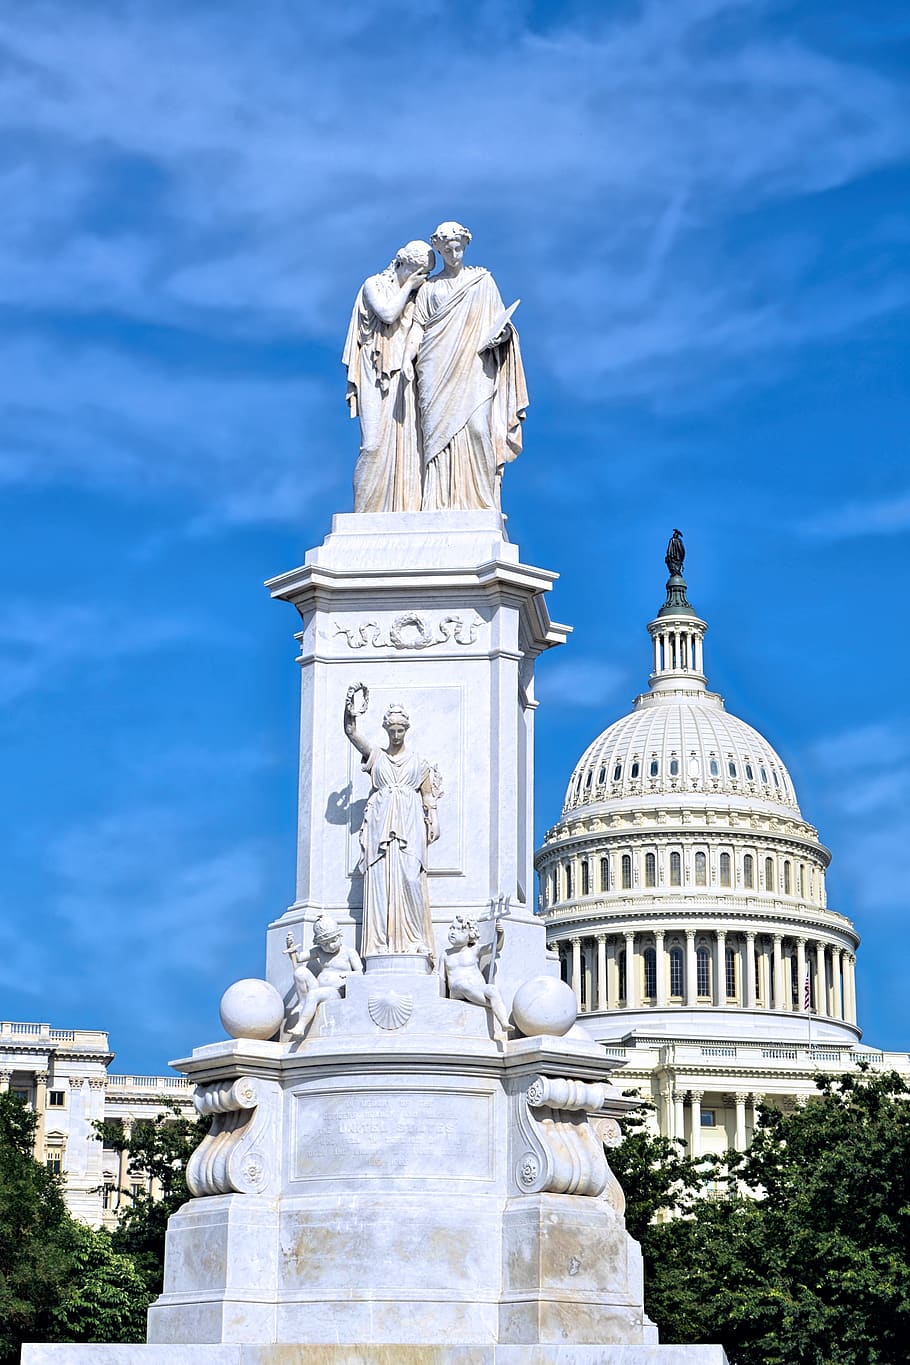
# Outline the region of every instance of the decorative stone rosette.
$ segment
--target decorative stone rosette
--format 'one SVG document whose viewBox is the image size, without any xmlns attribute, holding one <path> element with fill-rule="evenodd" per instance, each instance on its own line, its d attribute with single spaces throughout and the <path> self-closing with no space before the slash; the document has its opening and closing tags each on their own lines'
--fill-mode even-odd
<svg viewBox="0 0 910 1365">
<path fill-rule="evenodd" d="M 197 1087 L 193 1102 L 201 1116 L 213 1116 L 212 1128 L 189 1159 L 186 1174 L 187 1185 L 192 1196 L 199 1197 L 230 1193 L 251 1194 L 271 1194 L 278 1179 L 273 1160 L 280 1147 L 275 1138 L 281 1123 L 280 1089 L 277 1084 L 257 1077 L 243 1076 Z"/>
</svg>

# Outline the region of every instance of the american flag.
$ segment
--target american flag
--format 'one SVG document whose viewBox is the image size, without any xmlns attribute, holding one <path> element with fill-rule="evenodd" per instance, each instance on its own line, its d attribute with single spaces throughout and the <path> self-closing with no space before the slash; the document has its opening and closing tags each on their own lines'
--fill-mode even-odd
<svg viewBox="0 0 910 1365">
<path fill-rule="evenodd" d="M 809 1011 L 811 1007 L 810 974 L 809 976 L 808 970 L 805 977 L 804 996 L 804 1001 L 803 1006 L 804 1010 Z"/>
</svg>

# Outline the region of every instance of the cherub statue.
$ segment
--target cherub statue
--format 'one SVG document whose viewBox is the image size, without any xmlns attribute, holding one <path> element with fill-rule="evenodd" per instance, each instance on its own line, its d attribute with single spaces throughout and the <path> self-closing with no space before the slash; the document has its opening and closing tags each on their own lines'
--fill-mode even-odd
<svg viewBox="0 0 910 1365">
<path fill-rule="evenodd" d="M 347 977 L 353 973 L 362 973 L 363 965 L 355 949 L 344 946 L 341 934 L 334 919 L 327 915 L 319 915 L 314 924 L 314 943 L 308 955 L 304 956 L 304 950 L 294 942 L 292 932 L 287 934 L 285 951 L 291 959 L 298 1002 L 298 1018 L 296 1024 L 287 1030 L 289 1037 L 302 1038 L 321 1001 L 341 998 Z"/>
<path fill-rule="evenodd" d="M 480 945 L 478 928 L 475 922 L 456 914 L 448 933 L 449 946 L 443 954 L 441 964 L 450 998 L 464 1000 L 474 1004 L 488 1007 L 504 1030 L 509 1029 L 509 1016 L 497 987 L 486 980 L 481 967 L 481 958 L 488 955 L 494 957 L 494 948 L 500 949 L 503 936 L 503 927 L 497 923 L 495 944 Z"/>
</svg>

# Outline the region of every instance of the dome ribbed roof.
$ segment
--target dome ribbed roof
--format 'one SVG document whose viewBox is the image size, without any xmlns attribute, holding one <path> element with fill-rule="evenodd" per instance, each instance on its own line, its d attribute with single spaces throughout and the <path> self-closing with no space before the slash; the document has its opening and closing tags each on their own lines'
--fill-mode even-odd
<svg viewBox="0 0 910 1365">
<path fill-rule="evenodd" d="M 705 691 L 648 693 L 637 698 L 633 711 L 608 727 L 588 747 L 575 767 L 566 792 L 563 815 L 609 801 L 625 804 L 632 798 L 673 796 L 691 801 L 692 795 L 731 797 L 784 809 L 790 814 L 800 813 L 792 781 L 779 755 L 755 729 L 725 710 L 721 697 Z"/>
</svg>

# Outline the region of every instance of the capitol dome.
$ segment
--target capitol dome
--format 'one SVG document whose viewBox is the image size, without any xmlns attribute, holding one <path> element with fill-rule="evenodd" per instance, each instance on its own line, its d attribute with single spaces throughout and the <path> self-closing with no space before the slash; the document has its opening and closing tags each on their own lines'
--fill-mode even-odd
<svg viewBox="0 0 910 1365">
<path fill-rule="evenodd" d="M 708 689 L 702 654 L 707 626 L 687 600 L 681 537 L 675 533 L 667 553 L 667 599 L 647 628 L 652 641 L 648 690 L 636 698 L 631 712 L 609 725 L 588 746 L 571 773 L 560 820 L 548 832 L 535 857 L 540 886 L 539 907 L 566 980 L 574 987 L 580 1010 L 604 1040 L 645 1028 L 654 1037 L 704 1036 L 722 1028 L 726 1038 L 802 1037 L 810 1014 L 817 1038 L 854 1046 L 857 1040 L 854 977 L 857 937 L 850 921 L 827 906 L 825 876 L 831 856 L 801 812 L 792 781 L 778 753 L 756 730 L 727 711 L 722 698 Z"/>
</svg>

